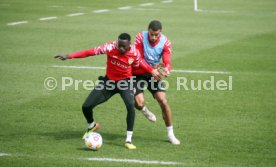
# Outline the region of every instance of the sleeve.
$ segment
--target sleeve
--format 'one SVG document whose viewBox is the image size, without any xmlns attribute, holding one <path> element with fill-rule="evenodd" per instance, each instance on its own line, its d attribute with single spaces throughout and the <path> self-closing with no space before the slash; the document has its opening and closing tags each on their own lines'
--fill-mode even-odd
<svg viewBox="0 0 276 167">
<path fill-rule="evenodd" d="M 94 49 L 90 49 L 88 50 L 84 50 L 69 54 L 67 57 L 70 59 L 75 58 L 84 58 L 90 56 L 94 56 L 95 54 L 95 53 Z"/>
<path fill-rule="evenodd" d="M 153 69 L 145 60 L 141 58 L 140 53 L 137 49 L 135 49 L 136 55 L 137 55 L 135 60 L 132 66 L 137 69 L 137 68 L 141 68 L 149 73 L 151 73 Z"/>
<path fill-rule="evenodd" d="M 144 59 L 141 59 L 139 63 L 139 66 L 143 69 L 149 73 L 150 73 L 154 70 L 153 69 Z"/>
<path fill-rule="evenodd" d="M 167 41 L 165 43 L 164 49 L 162 57 L 163 63 L 164 63 L 164 67 L 167 68 L 170 72 L 172 68 L 171 62 L 171 59 L 172 45 L 169 39 L 167 39 Z"/>
<path fill-rule="evenodd" d="M 116 42 L 111 42 L 113 43 L 107 43 L 94 48 L 88 50 L 84 50 L 77 52 L 69 54 L 68 57 L 69 59 L 76 58 L 84 58 L 90 56 L 98 55 L 100 54 L 104 54 L 108 52 L 109 52 L 116 47 Z"/>
<path fill-rule="evenodd" d="M 141 32 L 137 34 L 135 40 L 134 44 L 135 44 L 136 49 L 140 52 L 142 59 L 144 57 L 143 52 L 143 33 Z"/>
</svg>

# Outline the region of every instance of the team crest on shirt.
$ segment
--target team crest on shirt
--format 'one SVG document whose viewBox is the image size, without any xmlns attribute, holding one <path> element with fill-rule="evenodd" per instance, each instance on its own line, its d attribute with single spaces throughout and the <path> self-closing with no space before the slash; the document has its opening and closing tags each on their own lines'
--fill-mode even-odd
<svg viewBox="0 0 276 167">
<path fill-rule="evenodd" d="M 129 58 L 128 61 L 129 64 L 131 64 L 135 61 L 134 60 L 133 58 Z"/>
</svg>

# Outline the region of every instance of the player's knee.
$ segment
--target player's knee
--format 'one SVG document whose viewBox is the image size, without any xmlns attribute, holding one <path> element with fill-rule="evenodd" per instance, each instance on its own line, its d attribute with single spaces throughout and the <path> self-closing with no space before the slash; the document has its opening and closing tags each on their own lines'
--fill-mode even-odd
<svg viewBox="0 0 276 167">
<path fill-rule="evenodd" d="M 135 100 L 135 108 L 139 110 L 141 110 L 144 106 L 145 105 L 144 100 Z"/>
<path fill-rule="evenodd" d="M 84 103 L 82 106 L 82 111 L 84 112 L 92 110 L 92 106 L 89 104 Z"/>
<path fill-rule="evenodd" d="M 134 100 L 128 100 L 125 104 L 127 109 L 132 109 L 133 108 L 134 110 Z"/>
<path fill-rule="evenodd" d="M 162 98 L 157 98 L 158 103 L 163 106 L 167 105 L 168 103 L 166 98 L 164 97 L 160 97 Z"/>
</svg>

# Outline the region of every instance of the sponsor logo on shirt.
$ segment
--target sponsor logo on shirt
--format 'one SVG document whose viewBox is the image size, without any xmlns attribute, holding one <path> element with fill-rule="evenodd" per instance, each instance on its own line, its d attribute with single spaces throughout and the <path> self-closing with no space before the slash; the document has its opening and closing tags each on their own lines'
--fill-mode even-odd
<svg viewBox="0 0 276 167">
<path fill-rule="evenodd" d="M 130 66 L 123 64 L 120 62 L 115 60 L 111 60 L 111 64 L 118 66 L 122 68 L 128 69 L 129 67 L 130 69 Z"/>
</svg>

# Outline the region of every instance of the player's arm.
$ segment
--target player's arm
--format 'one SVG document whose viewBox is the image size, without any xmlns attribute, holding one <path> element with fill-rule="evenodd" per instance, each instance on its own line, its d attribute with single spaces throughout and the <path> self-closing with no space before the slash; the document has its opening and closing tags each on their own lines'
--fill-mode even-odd
<svg viewBox="0 0 276 167">
<path fill-rule="evenodd" d="M 149 73 L 157 80 L 161 80 L 162 78 L 161 74 L 160 74 L 158 69 L 155 69 L 150 66 L 144 59 L 140 59 L 139 66 L 143 69 Z"/>
<path fill-rule="evenodd" d="M 163 53 L 162 58 L 164 65 L 163 74 L 161 75 L 165 75 L 163 76 L 168 77 L 172 68 L 171 62 L 171 58 L 172 46 L 170 41 L 168 39 L 165 44 Z"/>
<path fill-rule="evenodd" d="M 140 51 L 141 55 L 141 59 L 142 58 L 144 57 L 143 52 L 143 33 L 141 32 L 137 34 L 134 42 L 135 48 Z"/>
<path fill-rule="evenodd" d="M 84 50 L 69 54 L 58 54 L 54 56 L 54 58 L 63 60 L 63 61 L 68 59 L 77 58 L 84 58 L 86 57 L 95 55 L 94 53 L 94 49 L 90 49 L 88 50 Z"/>
<path fill-rule="evenodd" d="M 153 77 L 157 80 L 161 80 L 161 76 L 158 70 L 159 69 L 155 69 L 148 64 L 144 59 L 141 59 L 140 54 L 141 53 L 137 50 L 136 49 L 137 53 L 137 57 L 132 66 L 135 68 L 141 68 L 148 72 L 148 73 L 152 74 Z"/>
<path fill-rule="evenodd" d="M 58 54 L 54 56 L 54 58 L 64 60 L 76 58 L 84 58 L 90 56 L 98 55 L 100 54 L 104 54 L 113 49 L 115 46 L 114 42 L 112 43 L 107 43 L 94 48 L 88 50 L 84 50 L 69 54 Z"/>
</svg>

